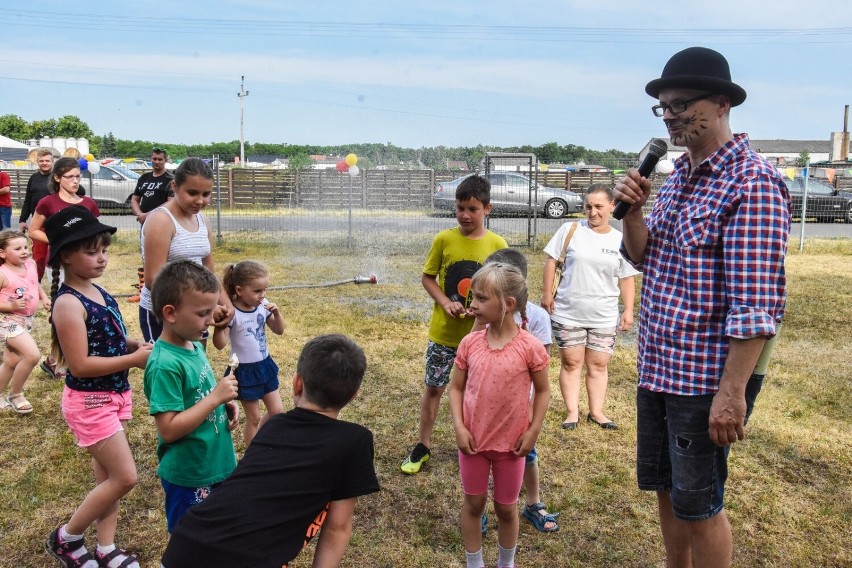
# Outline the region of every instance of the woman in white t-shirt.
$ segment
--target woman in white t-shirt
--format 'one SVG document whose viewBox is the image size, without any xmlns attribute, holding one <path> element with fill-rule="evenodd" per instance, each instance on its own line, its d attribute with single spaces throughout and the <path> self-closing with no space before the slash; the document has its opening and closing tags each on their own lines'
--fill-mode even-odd
<svg viewBox="0 0 852 568">
<path fill-rule="evenodd" d="M 553 336 L 561 355 L 560 387 L 566 407 L 566 416 L 562 424 L 563 429 L 574 430 L 579 424 L 579 400 L 582 368 L 585 363 L 589 410 L 587 420 L 605 429 L 616 429 L 617 425 L 603 412 L 608 380 L 608 364 L 612 355 L 617 331 L 625 331 L 632 326 L 636 270 L 629 265 L 619 252 L 622 234 L 608 224 L 614 205 L 611 189 L 602 184 L 593 184 L 586 192 L 584 206 L 586 220 L 576 222 L 577 227 L 569 243 L 565 261 L 564 274 L 554 300 L 552 292 L 553 275 L 567 235 L 575 222 L 568 222 L 559 228 L 544 250 L 549 257 L 545 262 L 542 305 L 551 315 Z M 625 310 L 619 315 L 619 295 L 623 300 Z"/>
</svg>

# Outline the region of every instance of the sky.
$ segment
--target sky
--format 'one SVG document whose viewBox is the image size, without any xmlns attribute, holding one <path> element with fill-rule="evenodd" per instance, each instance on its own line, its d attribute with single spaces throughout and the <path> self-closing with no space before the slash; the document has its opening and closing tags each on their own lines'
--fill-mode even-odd
<svg viewBox="0 0 852 568">
<path fill-rule="evenodd" d="M 188 144 L 240 140 L 240 103 L 242 99 L 244 140 L 252 142 L 324 145 L 376 142 L 408 147 L 442 146 L 574 144 L 597 150 L 639 151 L 651 137 L 666 136 L 662 121 L 649 110 L 657 102 L 643 92 L 646 83 L 659 76 L 669 56 L 697 44 L 721 51 L 730 63 L 732 79 L 749 93 L 745 103 L 731 112 L 732 129 L 758 139 L 828 140 L 831 132 L 843 130 L 844 106 L 852 103 L 852 13 L 842 1 L 814 0 L 697 0 L 659 4 L 610 0 L 450 2 L 369 1 L 275 2 L 269 0 L 106 2 L 97 0 L 75 3 L 44 0 L 4 7 L 0 45 L 0 114 L 16 114 L 29 121 L 76 114 L 99 136 L 110 132 L 122 139 Z M 239 96 L 242 75 L 247 96 Z"/>
</svg>

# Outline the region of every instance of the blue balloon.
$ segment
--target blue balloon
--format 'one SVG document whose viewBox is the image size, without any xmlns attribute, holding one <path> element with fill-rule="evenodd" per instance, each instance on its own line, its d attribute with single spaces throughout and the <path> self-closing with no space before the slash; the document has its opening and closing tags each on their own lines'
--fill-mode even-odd
<svg viewBox="0 0 852 568">
<path fill-rule="evenodd" d="M 88 168 L 88 163 L 85 158 L 79 158 L 78 160 L 78 164 L 81 171 L 86 171 Z"/>
</svg>

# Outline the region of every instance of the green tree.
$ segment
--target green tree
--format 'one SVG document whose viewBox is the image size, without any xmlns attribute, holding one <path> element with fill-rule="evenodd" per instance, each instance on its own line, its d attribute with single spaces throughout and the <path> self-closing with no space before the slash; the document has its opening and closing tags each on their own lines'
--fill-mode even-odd
<svg viewBox="0 0 852 568">
<path fill-rule="evenodd" d="M 289 157 L 288 162 L 288 169 L 298 171 L 309 168 L 313 165 L 314 162 L 307 153 L 300 153 Z"/>
<path fill-rule="evenodd" d="M 810 155 L 808 151 L 803 151 L 799 155 L 796 161 L 796 166 L 803 167 L 807 166 L 810 161 Z"/>
<path fill-rule="evenodd" d="M 101 152 L 101 157 L 112 157 L 116 156 L 117 149 L 116 146 L 117 142 L 115 137 L 112 132 L 108 132 L 103 138 L 101 142 L 100 148 Z"/>
<path fill-rule="evenodd" d="M 51 118 L 52 119 L 39 120 L 33 121 L 30 126 L 30 131 L 33 138 L 39 139 L 43 137 L 53 137 L 57 135 L 56 133 L 57 121 Z"/>
<path fill-rule="evenodd" d="M 66 115 L 61 117 L 56 121 L 55 132 L 55 136 L 66 137 L 85 138 L 89 139 L 93 134 L 92 130 L 86 123 L 76 116 L 72 115 Z"/>
<path fill-rule="evenodd" d="M 16 140 L 20 141 L 32 138 L 30 125 L 20 116 L 12 114 L 7 114 L 0 117 L 0 134 Z"/>
</svg>

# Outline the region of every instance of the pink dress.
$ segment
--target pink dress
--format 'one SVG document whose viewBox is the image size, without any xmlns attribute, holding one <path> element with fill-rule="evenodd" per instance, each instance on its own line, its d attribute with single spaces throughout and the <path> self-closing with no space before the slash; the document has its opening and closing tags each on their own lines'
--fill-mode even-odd
<svg viewBox="0 0 852 568">
<path fill-rule="evenodd" d="M 485 330 L 472 333 L 464 338 L 458 348 L 455 363 L 460 369 L 468 371 L 463 404 L 463 420 L 466 428 L 471 432 L 478 451 L 511 452 L 519 437 L 529 428 L 529 414 L 528 405 L 532 374 L 547 367 L 549 363 L 548 353 L 539 340 L 525 330 L 519 328 L 519 333 L 501 349 L 492 349 L 488 344 Z"/>
</svg>

